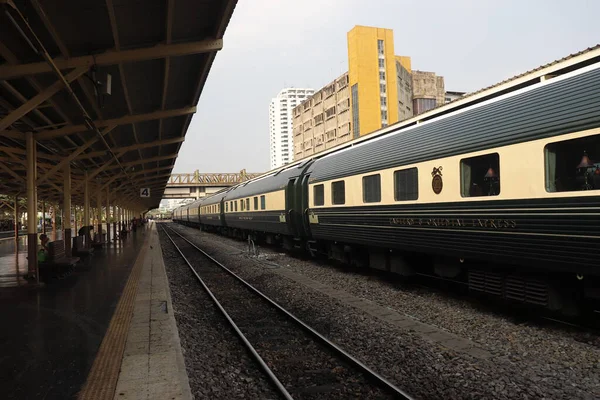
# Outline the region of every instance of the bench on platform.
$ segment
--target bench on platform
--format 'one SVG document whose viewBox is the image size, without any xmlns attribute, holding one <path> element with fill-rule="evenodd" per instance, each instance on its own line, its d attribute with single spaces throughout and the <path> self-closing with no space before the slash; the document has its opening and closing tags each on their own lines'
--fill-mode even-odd
<svg viewBox="0 0 600 400">
<path fill-rule="evenodd" d="M 93 248 L 88 248 L 90 249 L 84 247 L 84 236 L 76 236 L 71 239 L 73 240 L 72 251 L 73 254 L 78 256 L 83 257 L 91 256 L 93 252 Z"/>
<path fill-rule="evenodd" d="M 73 271 L 75 266 L 80 259 L 79 257 L 67 257 L 65 253 L 65 244 L 63 240 L 57 240 L 48 243 L 47 247 L 48 251 L 46 260 L 39 263 L 40 271 L 40 275 L 45 278 L 51 277 L 60 279 L 70 275 Z"/>
<path fill-rule="evenodd" d="M 106 243 L 106 233 L 96 233 L 92 242 L 92 247 L 97 248 L 102 248 Z"/>
</svg>

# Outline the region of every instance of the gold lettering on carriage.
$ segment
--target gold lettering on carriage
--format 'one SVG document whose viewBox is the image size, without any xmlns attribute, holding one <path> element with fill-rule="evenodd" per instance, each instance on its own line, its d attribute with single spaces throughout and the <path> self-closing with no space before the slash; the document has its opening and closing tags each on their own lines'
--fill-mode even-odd
<svg viewBox="0 0 600 400">
<path fill-rule="evenodd" d="M 399 226 L 418 226 L 441 227 L 474 228 L 508 229 L 513 229 L 517 227 L 517 223 L 515 220 L 503 219 L 466 219 L 444 218 L 390 218 L 390 225 Z"/>
</svg>

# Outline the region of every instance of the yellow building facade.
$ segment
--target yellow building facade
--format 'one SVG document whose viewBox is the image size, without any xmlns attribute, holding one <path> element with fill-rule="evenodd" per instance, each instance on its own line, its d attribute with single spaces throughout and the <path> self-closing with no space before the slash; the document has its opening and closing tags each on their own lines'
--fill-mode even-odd
<svg viewBox="0 0 600 400">
<path fill-rule="evenodd" d="M 350 96 L 350 105 L 352 112 L 352 137 L 357 138 L 399 121 L 398 105 L 398 95 L 397 62 L 410 72 L 410 57 L 397 57 L 394 52 L 393 30 L 381 28 L 361 26 L 355 26 L 347 35 Z"/>
</svg>

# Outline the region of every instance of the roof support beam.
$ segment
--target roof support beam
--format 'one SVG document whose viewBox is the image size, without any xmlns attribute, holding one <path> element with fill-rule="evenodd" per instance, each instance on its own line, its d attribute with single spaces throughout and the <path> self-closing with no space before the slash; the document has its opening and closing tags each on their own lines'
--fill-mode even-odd
<svg viewBox="0 0 600 400">
<path fill-rule="evenodd" d="M 26 102 L 0 121 L 0 132 L 4 130 L 41 104 L 65 87 L 62 80 L 58 80 L 48 87 Z M 64 77 L 69 83 L 76 79 L 87 71 L 87 67 L 81 67 L 72 71 Z"/>
<path fill-rule="evenodd" d="M 130 162 L 122 163 L 120 164 L 124 167 L 134 166 L 136 165 L 148 163 L 156 161 L 162 161 L 171 159 L 175 159 L 177 157 L 177 153 L 175 153 L 168 155 L 164 156 L 154 157 Z M 113 166 L 111 169 L 117 168 L 117 166 Z M 145 171 L 141 171 L 139 172 L 143 172 Z"/>
<path fill-rule="evenodd" d="M 4 163 L 0 162 L 0 169 L 1 169 L 12 176 L 18 181 L 21 182 L 25 180 L 25 179 L 16 173 L 10 168 L 5 165 Z"/>
<path fill-rule="evenodd" d="M 125 152 L 165 145 L 183 142 L 186 138 L 174 138 L 172 139 L 168 139 L 136 144 L 130 146 L 118 147 L 113 147 L 113 151 Z M 76 160 L 92 158 L 96 157 L 100 157 L 106 154 L 106 151 L 96 151 L 88 153 L 75 157 Z M 2 150 L 1 146 L 0 150 Z"/>
<path fill-rule="evenodd" d="M 151 113 L 143 114 L 128 115 L 120 118 L 94 121 L 94 123 L 98 128 L 107 127 L 113 125 L 122 125 L 151 120 L 174 117 L 196 113 L 196 106 L 162 111 L 156 111 Z M 79 125 L 75 125 L 53 130 L 42 131 L 36 134 L 35 136 L 37 140 L 48 140 L 63 136 L 65 136 L 80 132 L 84 132 L 88 130 L 87 126 L 83 124 Z M 19 131 L 19 136 L 23 136 L 22 135 Z"/>
<path fill-rule="evenodd" d="M 60 57 L 53 59 L 54 64 L 61 70 L 82 67 L 89 68 L 94 65 L 102 66 L 163 58 L 173 56 L 180 56 L 218 51 L 222 49 L 223 43 L 222 39 L 206 40 L 194 42 L 173 44 L 159 44 L 152 47 L 118 51 L 108 51 L 104 53 L 93 56 L 84 56 L 74 57 L 67 59 Z M 51 66 L 45 62 L 35 62 L 37 63 L 9 65 L 4 64 L 0 66 L 0 80 L 14 79 L 23 76 L 43 73 L 52 72 Z"/>
<path fill-rule="evenodd" d="M 113 168 L 120 168 L 120 166 L 118 165 L 114 165 L 112 164 L 116 161 L 114 160 L 110 160 L 112 161 L 108 162 L 101 167 L 97 169 L 93 172 L 92 173 L 87 175 L 87 178 L 75 185 L 73 189 L 71 190 L 75 190 L 77 189 L 81 186 L 87 181 L 89 182 L 99 174 L 105 170 Z M 123 156 L 124 152 L 119 152 L 116 156 L 117 159 Z M 126 177 L 126 175 L 123 176 Z"/>
<path fill-rule="evenodd" d="M 65 165 L 69 163 L 73 160 L 80 154 L 99 140 L 99 137 L 95 137 L 78 148 L 71 154 L 65 158 L 47 172 L 44 175 L 37 179 L 37 186 L 44 182 L 49 178 L 53 176 L 56 172 L 62 169 Z M 114 129 L 117 125 L 113 125 L 103 129 L 101 133 L 103 137 Z"/>
</svg>

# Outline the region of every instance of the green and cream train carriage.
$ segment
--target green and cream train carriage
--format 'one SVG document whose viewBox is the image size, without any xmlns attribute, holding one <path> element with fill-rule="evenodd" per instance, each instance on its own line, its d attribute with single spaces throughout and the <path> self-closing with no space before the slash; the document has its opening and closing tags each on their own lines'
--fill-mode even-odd
<svg viewBox="0 0 600 400">
<path fill-rule="evenodd" d="M 422 271 L 452 278 L 464 277 L 472 288 L 526 301 L 558 307 L 551 295 L 555 281 L 559 281 L 563 293 L 598 298 L 598 278 L 600 274 L 600 64 L 593 64 L 568 73 L 424 122 L 401 128 L 389 127 L 384 134 L 313 159 L 295 164 L 232 189 L 221 200 L 225 224 L 243 232 L 261 233 L 306 244 L 312 250 L 326 250 L 331 257 L 404 274 Z M 271 206 L 261 209 L 260 198 L 274 195 Z"/>
</svg>

